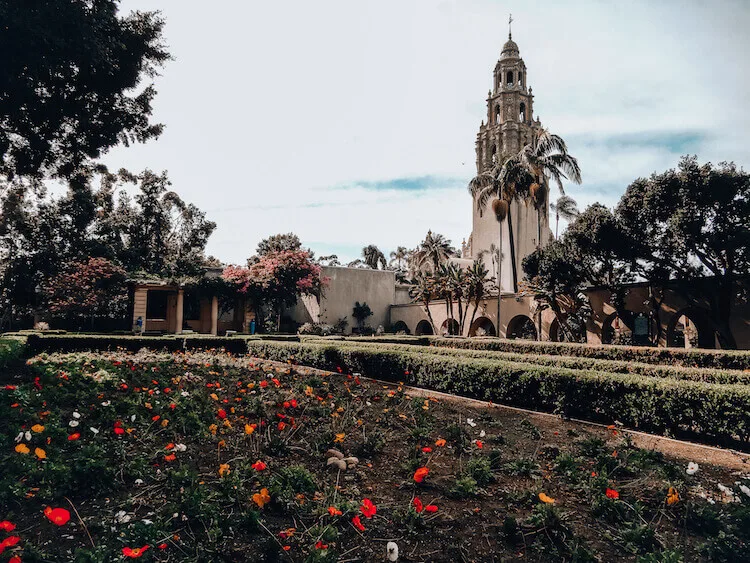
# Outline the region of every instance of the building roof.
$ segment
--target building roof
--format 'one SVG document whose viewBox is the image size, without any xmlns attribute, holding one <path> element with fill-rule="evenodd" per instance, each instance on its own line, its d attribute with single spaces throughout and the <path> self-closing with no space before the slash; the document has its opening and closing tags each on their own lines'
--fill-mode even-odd
<svg viewBox="0 0 750 563">
<path fill-rule="evenodd" d="M 519 50 L 518 46 L 512 39 L 509 34 L 509 39 L 504 45 L 501 52 L 501 58 L 519 57 Z"/>
</svg>

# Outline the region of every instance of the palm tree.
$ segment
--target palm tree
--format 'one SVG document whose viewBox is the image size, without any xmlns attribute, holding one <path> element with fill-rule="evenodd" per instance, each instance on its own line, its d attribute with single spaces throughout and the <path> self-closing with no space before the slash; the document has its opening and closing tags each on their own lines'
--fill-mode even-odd
<svg viewBox="0 0 750 563">
<path fill-rule="evenodd" d="M 487 277 L 489 273 L 481 259 L 476 259 L 471 266 L 466 272 L 467 276 L 467 309 L 473 302 L 473 309 L 469 325 L 470 329 L 473 324 L 480 302 L 485 296 L 487 292 L 488 286 L 491 282 L 491 278 Z M 461 334 L 463 334 L 463 323 L 462 321 Z"/>
<path fill-rule="evenodd" d="M 413 258 L 416 264 L 417 268 L 430 267 L 433 272 L 437 272 L 441 264 L 445 263 L 449 258 L 457 254 L 456 250 L 451 246 L 451 241 L 447 239 L 442 235 L 437 233 L 433 234 L 430 229 L 424 241 L 422 241 L 417 249 L 413 254 Z"/>
<path fill-rule="evenodd" d="M 379 264 L 384 269 L 386 268 L 387 264 L 385 256 L 376 245 L 369 245 L 363 248 L 362 253 L 363 258 L 366 265 L 373 269 L 378 269 Z"/>
<path fill-rule="evenodd" d="M 556 219 L 555 239 L 558 239 L 558 231 L 559 221 L 561 217 L 568 222 L 576 218 L 579 214 L 576 201 L 571 197 L 567 195 L 561 195 L 555 203 L 550 204 L 550 210 L 555 213 Z"/>
<path fill-rule="evenodd" d="M 541 129 L 533 134 L 531 142 L 525 145 L 518 154 L 511 158 L 506 167 L 519 167 L 527 172 L 531 180 L 530 185 L 524 187 L 523 191 L 528 193 L 537 210 L 538 233 L 537 248 L 541 247 L 541 221 L 542 213 L 547 214 L 547 199 L 549 179 L 555 180 L 560 192 L 564 197 L 563 178 L 579 185 L 582 181 L 580 168 L 576 158 L 567 153 L 567 146 L 565 142 L 560 136 L 550 133 L 545 129 Z M 519 177 L 517 170 L 509 175 L 511 179 Z"/>
<path fill-rule="evenodd" d="M 409 255 L 409 251 L 406 247 L 402 246 L 398 246 L 396 250 L 390 252 L 390 266 L 395 262 L 398 270 L 402 270 L 402 262 L 407 259 Z"/>
<path fill-rule="evenodd" d="M 499 264 L 502 259 L 502 253 L 499 246 L 494 243 L 491 243 L 489 249 L 480 251 L 477 256 L 480 260 L 489 253 L 493 270 L 492 271 L 493 276 L 497 281 L 497 269 Z"/>
</svg>

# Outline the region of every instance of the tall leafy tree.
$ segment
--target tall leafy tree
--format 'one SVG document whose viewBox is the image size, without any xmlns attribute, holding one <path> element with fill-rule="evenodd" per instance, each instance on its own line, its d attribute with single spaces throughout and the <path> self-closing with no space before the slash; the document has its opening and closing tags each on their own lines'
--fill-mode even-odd
<svg viewBox="0 0 750 563">
<path fill-rule="evenodd" d="M 285 251 L 294 251 L 302 249 L 302 244 L 297 234 L 291 233 L 273 235 L 264 239 L 259 243 L 256 251 L 257 255 L 261 257 L 271 253 L 275 253 Z"/>
<path fill-rule="evenodd" d="M 647 279 L 663 285 L 668 279 L 680 282 L 670 285 L 690 302 L 698 306 L 707 301 L 720 344 L 726 348 L 736 348 L 736 342 L 729 325 L 732 309 L 739 293 L 745 289 L 750 268 L 750 175 L 732 163 L 720 163 L 717 167 L 709 163 L 700 165 L 695 156 L 682 158 L 677 168 L 637 180 L 628 187 L 616 209 L 617 217 L 633 243 L 636 256 L 631 265 L 634 271 Z M 712 284 L 696 283 L 706 276 L 712 277 Z"/>
<path fill-rule="evenodd" d="M 134 12 L 124 16 L 118 13 L 118 0 L 29 0 L 22 2 L 0 1 L 0 50 L 4 55 L 0 71 L 0 175 L 10 178 L 21 176 L 74 177 L 82 167 L 119 143 L 143 142 L 160 134 L 163 126 L 151 122 L 152 104 L 156 92 L 152 84 L 145 84 L 169 58 L 162 36 L 164 21 L 157 12 Z"/>
<path fill-rule="evenodd" d="M 395 250 L 390 252 L 390 260 L 389 264 L 393 267 L 394 263 L 398 271 L 403 270 L 403 266 L 409 255 L 410 251 L 406 247 L 402 246 L 398 246 Z"/>
</svg>

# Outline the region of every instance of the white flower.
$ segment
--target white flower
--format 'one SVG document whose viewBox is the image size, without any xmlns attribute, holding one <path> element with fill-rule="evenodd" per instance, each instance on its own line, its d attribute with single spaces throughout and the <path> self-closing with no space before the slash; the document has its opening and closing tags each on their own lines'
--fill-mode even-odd
<svg viewBox="0 0 750 563">
<path fill-rule="evenodd" d="M 95 435 L 99 433 L 99 430 L 97 428 L 91 427 L 90 428 L 90 429 Z"/>
<path fill-rule="evenodd" d="M 698 472 L 699 468 L 698 464 L 694 462 L 689 462 L 687 467 L 686 472 L 689 475 L 693 475 Z"/>
<path fill-rule="evenodd" d="M 180 444 L 176 444 L 174 449 L 178 452 L 182 452 L 186 451 L 187 448 L 185 444 L 179 443 Z"/>
<path fill-rule="evenodd" d="M 112 401 L 105 401 L 100 404 L 105 407 L 110 406 L 111 402 Z"/>
<path fill-rule="evenodd" d="M 69 426 L 74 428 L 78 426 L 79 425 L 79 421 L 75 420 L 71 420 L 69 423 Z"/>
<path fill-rule="evenodd" d="M 76 419 L 78 419 L 82 416 L 76 411 L 75 410 L 72 414 L 72 416 Z"/>
<path fill-rule="evenodd" d="M 32 435 L 30 431 L 27 431 L 24 433 L 24 437 L 26 441 L 31 441 L 32 437 Z"/>
<path fill-rule="evenodd" d="M 481 430 L 480 433 L 480 438 L 484 438 L 486 436 L 486 432 L 483 430 Z"/>
<path fill-rule="evenodd" d="M 143 485 L 144 481 L 143 480 L 139 478 L 140 479 L 136 479 L 134 483 L 135 483 L 136 486 L 140 486 Z"/>
<path fill-rule="evenodd" d="M 142 522 L 143 524 L 148 525 L 152 525 L 153 523 L 153 521 L 148 519 L 143 519 Z"/>
<path fill-rule="evenodd" d="M 750 487 L 747 486 L 743 484 L 741 484 L 740 483 L 739 488 L 746 496 L 750 497 Z"/>
<path fill-rule="evenodd" d="M 122 510 L 116 513 L 114 518 L 116 523 L 120 524 L 124 524 L 129 522 L 131 521 L 131 517 L 126 511 Z"/>
<path fill-rule="evenodd" d="M 183 391 L 179 394 L 183 397 L 187 397 L 189 396 L 189 392 L 185 391 Z"/>
<path fill-rule="evenodd" d="M 18 443 L 24 438 L 24 433 L 22 430 L 15 438 L 15 442 Z"/>
<path fill-rule="evenodd" d="M 398 560 L 398 545 L 394 542 L 388 542 L 386 546 L 387 554 L 387 559 L 392 562 Z"/>
<path fill-rule="evenodd" d="M 473 419 L 474 418 L 468 418 L 467 417 L 466 422 L 469 426 L 474 427 L 476 426 L 476 424 Z"/>
<path fill-rule="evenodd" d="M 136 418 L 136 414 L 132 414 L 130 418 L 131 422 L 135 422 Z"/>
</svg>

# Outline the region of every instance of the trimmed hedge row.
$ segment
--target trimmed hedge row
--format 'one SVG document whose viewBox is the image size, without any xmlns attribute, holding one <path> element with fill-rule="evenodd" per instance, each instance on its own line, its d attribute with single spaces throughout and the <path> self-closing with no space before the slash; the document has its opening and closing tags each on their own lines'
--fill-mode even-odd
<svg viewBox="0 0 750 563">
<path fill-rule="evenodd" d="M 401 381 L 431 389 L 514 406 L 557 413 L 566 416 L 607 423 L 617 420 L 630 427 L 666 434 L 689 436 L 724 444 L 739 442 L 745 449 L 750 435 L 750 388 L 742 385 L 726 385 L 623 374 L 599 373 L 592 370 L 578 370 L 464 357 L 453 357 L 394 349 L 384 350 L 320 343 L 295 343 L 248 342 L 249 353 L 281 362 L 291 360 L 297 363 L 322 369 L 335 370 L 339 368 L 390 381 Z"/>
<path fill-rule="evenodd" d="M 407 345 L 391 345 L 369 342 L 344 341 L 338 343 L 339 346 L 360 347 L 382 350 L 400 350 L 452 357 L 465 357 L 575 369 L 593 370 L 610 373 L 635 374 L 645 376 L 688 380 L 722 384 L 750 384 L 750 372 L 735 370 L 721 370 L 710 368 L 696 368 L 598 359 L 585 357 L 526 354 L 485 350 L 461 349 Z"/>
<path fill-rule="evenodd" d="M 607 345 L 603 346 L 593 346 L 585 344 L 495 339 L 444 338 L 430 338 L 430 346 L 521 353 L 569 356 L 625 361 L 632 361 L 655 364 L 680 365 L 688 367 L 696 367 L 722 369 L 736 369 L 741 370 L 750 369 L 750 351 L 726 350 L 702 350 Z"/>
</svg>

